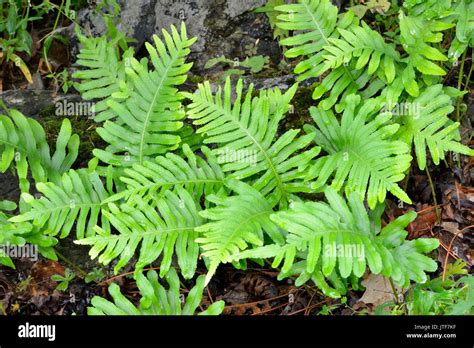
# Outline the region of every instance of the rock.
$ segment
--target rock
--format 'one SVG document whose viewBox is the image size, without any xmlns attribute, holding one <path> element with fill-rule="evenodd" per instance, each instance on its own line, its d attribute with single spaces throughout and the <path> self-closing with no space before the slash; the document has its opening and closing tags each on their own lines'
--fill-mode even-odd
<svg viewBox="0 0 474 348">
<path fill-rule="evenodd" d="M 50 90 L 33 89 L 31 90 L 10 90 L 0 93 L 0 97 L 7 107 L 15 109 L 21 112 L 26 116 L 38 118 L 40 113 L 46 109 L 59 102 L 61 103 L 66 102 L 79 102 L 83 99 L 77 94 L 57 94 Z"/>
<path fill-rule="evenodd" d="M 1 185 L 0 192 L 0 201 L 4 200 L 8 200 L 18 202 L 20 197 L 20 191 L 19 187 L 18 178 L 12 171 L 8 170 L 4 173 L 0 173 L 0 181 Z"/>
<path fill-rule="evenodd" d="M 197 37 L 198 41 L 193 45 L 190 59 L 194 62 L 194 72 L 201 72 L 205 64 L 209 59 L 224 55 L 229 58 L 239 58 L 243 59 L 248 56 L 260 54 L 269 56 L 276 64 L 281 58 L 281 51 L 277 42 L 273 40 L 273 34 L 265 14 L 257 14 L 252 11 L 265 4 L 267 0 L 241 0 L 237 1 L 225 0 L 145 0 L 127 1 L 119 0 L 122 10 L 117 21 L 118 28 L 137 41 L 133 44 L 138 52 L 145 41 L 149 41 L 154 33 L 160 34 L 162 28 L 169 29 L 171 23 L 178 27 L 182 20 L 187 24 L 188 35 Z M 100 15 L 95 14 L 93 9 L 83 9 L 78 13 L 77 20 L 85 33 L 95 35 L 103 35 L 106 31 L 104 23 Z M 74 37 L 74 31 L 70 28 L 62 33 L 70 37 L 73 52 L 77 53 L 78 44 Z"/>
</svg>

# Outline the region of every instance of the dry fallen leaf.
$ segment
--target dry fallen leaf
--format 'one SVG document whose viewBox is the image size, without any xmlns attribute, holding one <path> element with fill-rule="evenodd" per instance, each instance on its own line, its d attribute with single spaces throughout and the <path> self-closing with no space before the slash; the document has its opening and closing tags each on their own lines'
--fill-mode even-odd
<svg viewBox="0 0 474 348">
<path fill-rule="evenodd" d="M 362 285 L 367 289 L 359 301 L 364 303 L 373 305 L 373 308 L 390 301 L 396 302 L 396 299 L 389 281 L 388 278 L 378 275 L 370 274 L 367 279 L 362 281 Z M 403 293 L 402 289 L 397 287 L 396 291 L 399 295 Z"/>
</svg>

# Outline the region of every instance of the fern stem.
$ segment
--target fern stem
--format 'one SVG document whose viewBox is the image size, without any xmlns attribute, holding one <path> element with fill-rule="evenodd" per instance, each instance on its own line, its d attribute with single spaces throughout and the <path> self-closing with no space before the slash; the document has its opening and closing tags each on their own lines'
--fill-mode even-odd
<svg viewBox="0 0 474 348">
<path fill-rule="evenodd" d="M 55 24 L 54 22 L 53 32 L 56 29 L 59 21 L 59 17 L 60 18 L 64 3 L 64 0 L 62 0 L 59 8 L 58 13 L 56 17 Z"/>
<path fill-rule="evenodd" d="M 86 272 L 70 260 L 57 250 L 55 248 L 55 252 L 58 256 L 61 259 L 79 272 L 83 278 L 84 277 L 87 276 L 88 273 Z"/>
<path fill-rule="evenodd" d="M 398 293 L 394 284 L 392 278 L 388 277 L 388 279 L 390 283 L 392 290 L 392 291 L 394 295 L 396 304 L 399 304 L 400 303 L 398 297 Z"/>
<path fill-rule="evenodd" d="M 471 58 L 471 65 L 466 81 L 465 88 L 463 89 L 467 90 L 469 88 L 469 84 L 473 69 L 474 65 L 474 53 L 473 56 Z"/>
<path fill-rule="evenodd" d="M 463 77 L 464 68 L 466 53 L 467 55 L 467 50 L 465 50 L 462 56 L 462 59 L 460 68 L 458 76 L 457 90 L 461 90 Z M 463 97 L 459 97 L 457 98 L 456 111 L 456 121 L 459 122 L 460 120 L 460 105 L 462 98 Z"/>
<path fill-rule="evenodd" d="M 459 72 L 458 77 L 457 89 L 461 91 L 463 76 L 465 60 L 467 52 L 467 48 L 463 53 L 462 57 L 461 64 Z M 460 107 L 462 99 L 462 96 L 458 96 L 460 97 L 457 97 L 456 106 L 456 121 L 460 123 Z M 460 160 L 460 156 L 457 156 L 456 163 L 457 161 L 457 167 L 460 168 L 461 166 Z M 467 80 L 467 83 L 469 83 L 469 80 Z"/>
<path fill-rule="evenodd" d="M 438 204 L 436 196 L 435 188 L 433 184 L 429 170 L 427 165 L 425 170 L 428 178 L 432 193 L 433 199 L 435 205 L 435 209 L 438 223 L 441 223 L 441 218 L 438 206 Z"/>
<path fill-rule="evenodd" d="M 410 166 L 408 170 L 407 174 L 404 180 L 403 186 L 403 190 L 406 192 L 410 176 L 412 167 Z"/>
</svg>

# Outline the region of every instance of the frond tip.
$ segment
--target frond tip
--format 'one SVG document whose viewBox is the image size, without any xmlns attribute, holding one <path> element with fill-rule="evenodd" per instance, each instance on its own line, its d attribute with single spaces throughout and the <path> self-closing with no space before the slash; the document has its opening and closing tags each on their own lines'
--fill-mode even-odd
<svg viewBox="0 0 474 348">
<path fill-rule="evenodd" d="M 194 315 L 201 301 L 204 288 L 204 276 L 198 277 L 196 284 L 189 292 L 184 302 L 180 293 L 180 283 L 179 278 L 175 270 L 171 269 L 165 277 L 169 287 L 167 291 L 158 281 L 158 277 L 156 271 L 148 271 L 146 278 L 141 272 L 137 275 L 136 279 L 141 298 L 138 306 L 135 305 L 121 293 L 119 286 L 113 282 L 110 286 L 108 290 L 113 300 L 113 303 L 99 296 L 93 297 L 91 301 L 92 306 L 88 307 L 88 315 Z M 225 304 L 224 301 L 217 301 L 211 305 L 204 311 L 198 313 L 198 315 L 218 315 L 222 313 Z"/>
</svg>

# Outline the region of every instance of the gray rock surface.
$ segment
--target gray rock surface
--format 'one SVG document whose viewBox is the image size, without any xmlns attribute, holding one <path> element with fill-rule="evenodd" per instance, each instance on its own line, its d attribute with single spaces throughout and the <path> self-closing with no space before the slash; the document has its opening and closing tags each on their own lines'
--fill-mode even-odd
<svg viewBox="0 0 474 348">
<path fill-rule="evenodd" d="M 134 44 L 139 52 L 145 41 L 150 40 L 153 34 L 160 34 L 162 28 L 169 29 L 171 23 L 178 27 L 182 20 L 187 24 L 188 35 L 197 37 L 198 41 L 193 45 L 190 60 L 195 62 L 194 71 L 200 71 L 209 59 L 224 55 L 232 59 L 237 57 L 242 58 L 256 54 L 269 55 L 275 62 L 282 58 L 278 43 L 273 40 L 273 35 L 265 14 L 257 14 L 252 11 L 265 4 L 266 0 L 140 0 L 128 1 L 118 0 L 122 8 L 117 24 L 119 29 L 125 30 L 128 36 L 136 40 Z M 94 13 L 93 9 L 83 9 L 78 14 L 78 22 L 87 34 L 98 35 L 105 33 L 105 26 L 101 16 Z M 66 34 L 70 36 L 76 54 L 78 49 L 73 30 L 70 27 Z"/>
<path fill-rule="evenodd" d="M 25 115 L 34 118 L 38 118 L 40 112 L 57 103 L 62 101 L 73 102 L 82 101 L 81 97 L 77 94 L 69 94 L 65 95 L 61 93 L 57 93 L 57 94 L 50 90 L 8 90 L 0 94 L 0 97 L 5 104 L 9 108 L 17 109 Z"/>
</svg>

